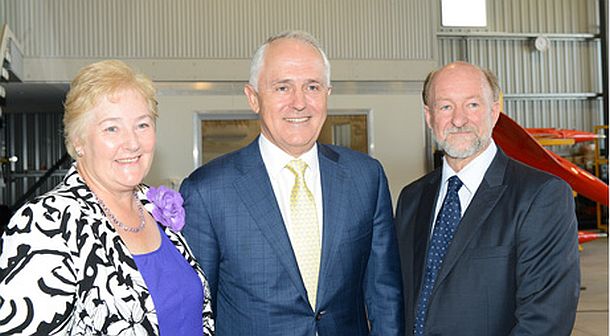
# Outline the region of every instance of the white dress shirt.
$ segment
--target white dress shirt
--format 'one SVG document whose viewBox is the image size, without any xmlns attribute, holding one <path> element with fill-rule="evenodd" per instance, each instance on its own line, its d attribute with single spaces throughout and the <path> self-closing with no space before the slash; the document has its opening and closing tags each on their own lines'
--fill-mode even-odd
<svg viewBox="0 0 610 336">
<path fill-rule="evenodd" d="M 315 202 L 320 235 L 320 239 L 322 239 L 323 227 L 323 209 L 321 184 L 317 146 L 317 143 L 308 151 L 297 158 L 293 157 L 285 152 L 266 138 L 262 133 L 259 138 L 259 146 L 262 157 L 264 163 L 274 191 L 275 197 L 280 208 L 281 214 L 287 229 L 291 226 L 290 205 L 290 197 L 293 186 L 295 182 L 295 175 L 285 167 L 291 160 L 300 159 L 306 162 L 308 166 L 305 172 L 305 183 L 313 195 Z"/>
<path fill-rule="evenodd" d="M 482 181 L 486 172 L 493 160 L 497 151 L 497 147 L 492 139 L 490 145 L 479 155 L 470 162 L 457 173 L 452 169 L 446 161 L 444 156 L 443 160 L 441 184 L 436 204 L 434 219 L 432 223 L 432 233 L 436 222 L 436 218 L 442 206 L 443 201 L 447 192 L 448 182 L 449 178 L 456 174 L 463 184 L 458 193 L 460 201 L 461 211 L 461 215 L 463 216 Z"/>
</svg>

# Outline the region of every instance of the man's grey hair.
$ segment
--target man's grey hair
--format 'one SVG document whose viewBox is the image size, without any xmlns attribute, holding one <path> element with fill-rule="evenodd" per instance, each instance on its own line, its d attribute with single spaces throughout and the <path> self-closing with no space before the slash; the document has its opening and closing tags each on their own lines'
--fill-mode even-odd
<svg viewBox="0 0 610 336">
<path fill-rule="evenodd" d="M 269 44 L 280 39 L 295 39 L 306 43 L 317 49 L 322 58 L 324 66 L 324 83 L 326 86 L 330 86 L 330 63 L 327 56 L 317 40 L 313 36 L 306 32 L 302 31 L 286 31 L 269 37 L 256 51 L 251 62 L 249 84 L 258 92 L 258 81 L 263 64 L 266 50 Z"/>
</svg>

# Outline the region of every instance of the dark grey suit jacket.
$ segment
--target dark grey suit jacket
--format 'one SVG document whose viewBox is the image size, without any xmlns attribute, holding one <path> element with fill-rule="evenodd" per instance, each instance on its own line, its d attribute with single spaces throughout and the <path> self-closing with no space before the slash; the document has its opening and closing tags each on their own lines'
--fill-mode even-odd
<svg viewBox="0 0 610 336">
<path fill-rule="evenodd" d="M 570 335 L 573 326 L 579 293 L 580 280 L 577 229 L 572 192 L 569 186 L 558 178 L 512 160 L 499 149 L 463 217 L 445 258 L 437 279 L 427 314 L 426 335 Z M 405 295 L 406 335 L 412 335 L 415 310 L 423 276 L 426 252 L 441 178 L 440 168 L 402 189 L 398 203 L 396 217 Z"/>
</svg>

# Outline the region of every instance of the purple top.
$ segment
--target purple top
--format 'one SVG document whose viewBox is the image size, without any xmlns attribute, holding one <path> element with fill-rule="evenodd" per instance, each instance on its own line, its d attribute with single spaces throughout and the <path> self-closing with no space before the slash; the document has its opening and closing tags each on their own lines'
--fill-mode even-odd
<svg viewBox="0 0 610 336">
<path fill-rule="evenodd" d="M 196 272 L 174 246 L 165 233 L 160 228 L 161 245 L 157 250 L 147 253 L 133 256 L 137 266 L 150 292 L 157 313 L 160 331 L 160 335 L 203 335 L 202 315 L 204 299 L 203 286 Z"/>
</svg>

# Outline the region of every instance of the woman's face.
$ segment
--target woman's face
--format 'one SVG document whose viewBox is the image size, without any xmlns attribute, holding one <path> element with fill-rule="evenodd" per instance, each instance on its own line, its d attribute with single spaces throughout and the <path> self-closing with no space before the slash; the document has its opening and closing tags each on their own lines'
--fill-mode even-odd
<svg viewBox="0 0 610 336">
<path fill-rule="evenodd" d="M 82 139 L 75 144 L 75 149 L 82 154 L 77 159 L 79 172 L 83 175 L 88 185 L 95 191 L 104 191 L 112 193 L 130 191 L 140 184 L 149 171 L 153 158 L 156 140 L 155 129 L 155 122 L 148 108 L 147 102 L 140 93 L 132 89 L 125 89 L 114 94 L 102 97 L 94 108 L 87 112 L 89 116 Z"/>
</svg>

